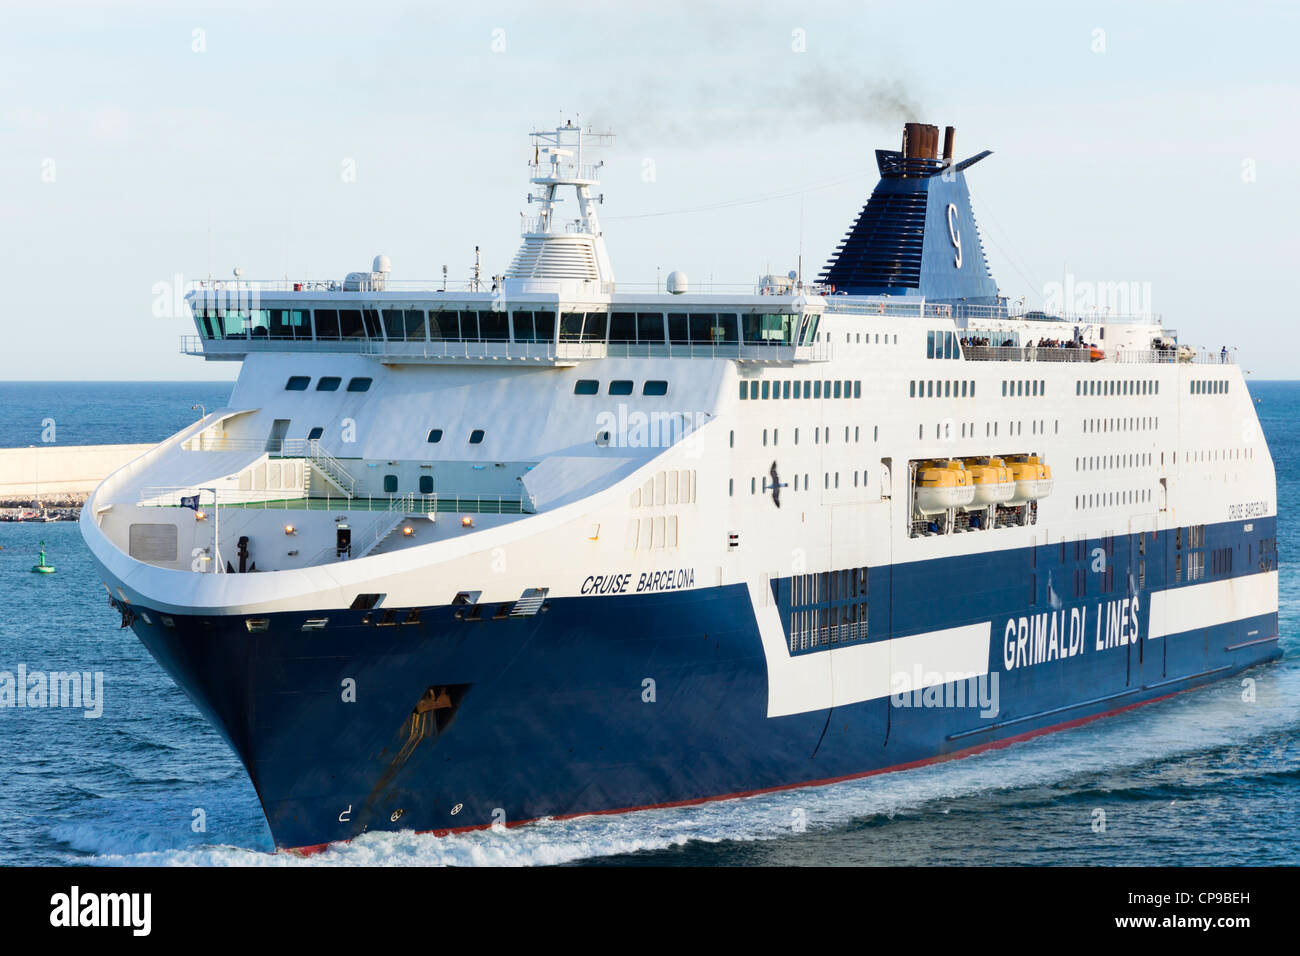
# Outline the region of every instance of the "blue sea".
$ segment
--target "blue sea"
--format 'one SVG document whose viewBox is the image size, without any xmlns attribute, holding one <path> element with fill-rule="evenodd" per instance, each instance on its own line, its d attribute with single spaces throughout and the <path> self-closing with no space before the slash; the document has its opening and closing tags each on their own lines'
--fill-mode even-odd
<svg viewBox="0 0 1300 956">
<path fill-rule="evenodd" d="M 91 719 L 72 709 L 0 709 L 0 863 L 261 865 L 412 864 L 786 865 L 963 864 L 1251 865 L 1300 863 L 1300 626 L 1300 572 L 1288 560 L 1300 517 L 1300 382 L 1257 382 L 1250 385 L 1279 471 L 1282 661 L 1250 671 L 1256 699 L 1246 701 L 1238 678 L 1102 721 L 958 761 L 831 786 L 692 807 L 562 821 L 455 837 L 370 834 L 306 860 L 275 853 L 252 788 L 234 755 L 117 619 L 72 523 L 0 525 L 0 578 L 7 600 L 0 626 L 0 669 L 102 671 L 103 716 Z M 155 442 L 194 419 L 189 405 L 221 406 L 230 386 L 186 383 L 22 384 L 0 384 L 0 446 L 36 444 L 44 417 L 56 419 L 60 443 Z M 42 539 L 58 573 L 42 576 L 29 573 Z"/>
</svg>

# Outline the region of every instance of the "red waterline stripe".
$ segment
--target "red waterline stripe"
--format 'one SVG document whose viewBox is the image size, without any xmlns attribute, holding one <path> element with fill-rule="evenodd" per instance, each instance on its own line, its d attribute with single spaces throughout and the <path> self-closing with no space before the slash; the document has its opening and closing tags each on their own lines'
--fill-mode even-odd
<svg viewBox="0 0 1300 956">
<path fill-rule="evenodd" d="M 699 805 L 711 802 L 735 799 L 788 790 L 829 785 L 891 772 L 906 770 L 962 758 L 991 750 L 999 749 L 1039 736 L 1080 726 L 1101 718 L 1112 716 L 1149 704 L 1162 701 L 1194 688 L 1189 687 L 1160 696 L 1020 734 L 936 756 L 867 771 L 815 780 L 718 795 L 630 807 L 605 809 L 508 822 L 504 826 L 511 828 L 527 825 L 542 819 L 561 820 Z M 480 824 L 466 827 L 416 831 L 417 835 L 447 836 L 491 828 L 494 824 Z M 351 839 L 284 850 L 304 857 L 314 855 L 334 845 L 347 844 Z"/>
</svg>

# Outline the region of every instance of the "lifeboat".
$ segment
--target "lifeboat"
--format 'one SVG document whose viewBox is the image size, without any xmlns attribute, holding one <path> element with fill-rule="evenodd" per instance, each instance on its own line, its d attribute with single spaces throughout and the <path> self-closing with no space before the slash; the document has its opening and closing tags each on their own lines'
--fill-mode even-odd
<svg viewBox="0 0 1300 956">
<path fill-rule="evenodd" d="M 1052 475 L 1050 466 L 1045 465 L 1037 455 L 1020 454 L 1005 457 L 1005 461 L 1012 474 L 1015 484 L 1015 495 L 1005 503 L 1012 506 L 1019 506 L 1050 495 L 1053 489 Z"/>
<path fill-rule="evenodd" d="M 916 470 L 915 509 L 922 514 L 939 514 L 954 508 L 963 508 L 971 503 L 975 494 L 975 487 L 961 462 L 956 460 L 933 460 L 920 463 Z"/>
<path fill-rule="evenodd" d="M 974 487 L 974 494 L 971 504 L 967 506 L 967 510 L 975 510 L 998 504 L 1003 504 L 1015 497 L 1016 485 L 1011 471 L 1002 459 L 994 457 L 978 457 L 963 459 L 964 467 Z"/>
</svg>

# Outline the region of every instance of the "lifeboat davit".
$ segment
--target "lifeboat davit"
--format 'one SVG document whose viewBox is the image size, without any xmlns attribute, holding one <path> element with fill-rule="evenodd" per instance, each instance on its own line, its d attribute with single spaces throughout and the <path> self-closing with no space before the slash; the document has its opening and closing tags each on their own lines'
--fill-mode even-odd
<svg viewBox="0 0 1300 956">
<path fill-rule="evenodd" d="M 954 508 L 963 508 L 971 503 L 975 494 L 975 487 L 961 461 L 954 460 L 923 461 L 916 469 L 915 509 L 922 514 L 939 514 Z"/>
<path fill-rule="evenodd" d="M 963 463 L 974 487 L 973 500 L 966 510 L 977 510 L 993 505 L 1006 503 L 1016 496 L 1016 484 L 1011 471 L 1002 459 L 993 457 L 964 458 Z"/>
<path fill-rule="evenodd" d="M 1019 506 L 1049 496 L 1053 489 L 1053 484 L 1051 468 L 1043 463 L 1039 456 L 1023 454 L 1006 456 L 1005 461 L 1015 481 L 1015 494 L 1006 504 L 1013 506 Z"/>
</svg>

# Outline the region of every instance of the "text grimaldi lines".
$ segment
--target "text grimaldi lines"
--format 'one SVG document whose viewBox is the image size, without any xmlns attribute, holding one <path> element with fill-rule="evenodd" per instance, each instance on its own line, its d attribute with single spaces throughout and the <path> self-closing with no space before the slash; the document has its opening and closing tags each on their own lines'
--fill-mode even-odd
<svg viewBox="0 0 1300 956">
<path fill-rule="evenodd" d="M 1073 657 L 1091 649 L 1097 652 L 1138 643 L 1140 630 L 1139 597 L 1135 596 L 1099 602 L 1093 608 L 1086 605 L 1046 611 L 1007 619 L 1003 636 L 1003 664 L 1006 671 Z"/>
</svg>

